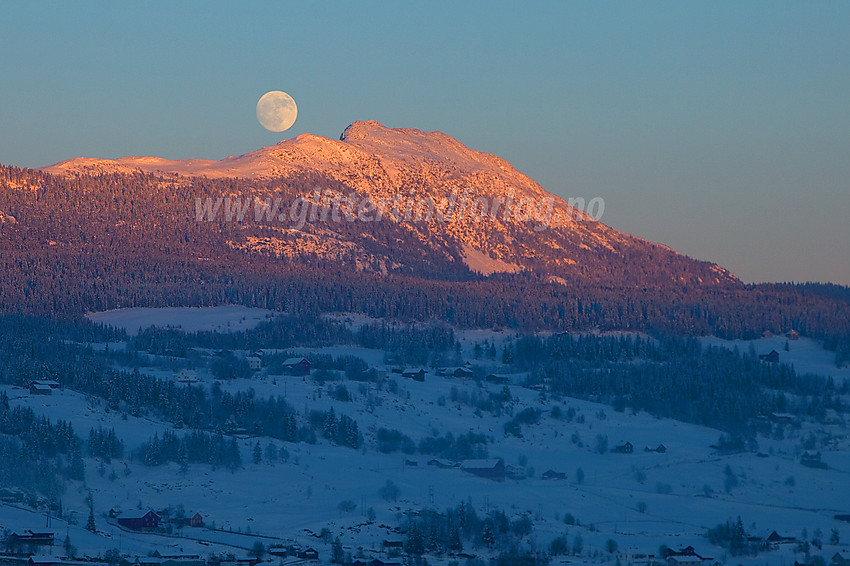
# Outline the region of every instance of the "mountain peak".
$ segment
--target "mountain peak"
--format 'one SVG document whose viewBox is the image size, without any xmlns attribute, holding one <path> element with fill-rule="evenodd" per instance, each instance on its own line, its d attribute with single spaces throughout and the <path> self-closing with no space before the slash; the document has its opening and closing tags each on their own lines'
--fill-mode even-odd
<svg viewBox="0 0 850 566">
<path fill-rule="evenodd" d="M 512 186 L 519 191 L 542 196 L 543 190 L 530 179 L 516 170 L 506 161 L 496 156 L 471 149 L 445 133 L 407 128 L 390 128 L 374 120 L 352 122 L 342 133 L 339 141 L 308 133 L 304 133 L 271 146 L 218 161 L 199 159 L 172 160 L 150 157 L 125 157 L 117 159 L 76 158 L 43 168 L 46 172 L 63 175 L 127 173 L 137 170 L 148 172 L 175 173 L 186 176 L 261 178 L 279 177 L 307 170 L 331 175 L 358 189 L 381 187 L 387 190 L 401 186 L 421 183 L 424 178 L 430 186 L 446 188 L 448 179 L 454 178 L 456 187 L 460 179 L 473 176 L 468 186 L 486 185 L 491 190 L 503 191 Z"/>
<path fill-rule="evenodd" d="M 676 281 L 685 284 L 738 284 L 736 278 L 721 268 L 680 257 L 674 251 L 610 228 L 563 199 L 549 193 L 502 158 L 470 148 L 443 132 L 403 128 L 390 128 L 374 120 L 352 122 L 337 140 L 306 133 L 270 146 L 218 161 L 194 159 L 172 160 L 148 157 L 128 157 L 112 160 L 76 159 L 43 169 L 60 175 L 117 174 L 139 171 L 217 178 L 270 179 L 288 177 L 327 180 L 374 201 L 421 208 L 448 211 L 450 199 L 458 199 L 458 217 L 450 221 L 404 221 L 392 229 L 372 223 L 367 228 L 384 235 L 373 241 L 356 232 L 340 245 L 339 234 L 324 243 L 331 249 L 373 249 L 379 240 L 420 242 L 429 266 L 451 271 L 461 264 L 478 273 L 531 271 L 565 281 L 598 280 Z M 370 260 L 357 260 L 378 270 L 403 269 L 412 261 L 408 253 L 388 248 Z M 256 236 L 235 245 L 251 252 L 262 250 Z M 302 253 L 294 243 L 278 239 L 275 244 L 295 255 Z M 332 226 L 336 234 L 348 226 Z M 484 211 L 473 219 L 475 206 Z M 528 218 L 529 213 L 540 217 L 533 221 Z"/>
<path fill-rule="evenodd" d="M 375 120 L 368 120 L 366 121 L 356 121 L 346 127 L 340 136 L 340 141 L 353 141 L 370 137 L 377 133 L 388 131 L 390 129 Z"/>
</svg>

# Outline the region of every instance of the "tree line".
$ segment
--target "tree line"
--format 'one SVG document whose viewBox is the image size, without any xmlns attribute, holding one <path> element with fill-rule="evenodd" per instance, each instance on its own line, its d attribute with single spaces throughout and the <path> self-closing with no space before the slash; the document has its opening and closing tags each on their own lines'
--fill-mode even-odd
<svg viewBox="0 0 850 566">
<path fill-rule="evenodd" d="M 744 338 L 794 329 L 808 336 L 828 339 L 846 362 L 850 348 L 850 301 L 846 287 L 808 284 L 745 285 L 717 277 L 712 265 L 674 254 L 663 247 L 636 240 L 618 252 L 571 250 L 578 263 L 558 275 L 565 284 L 552 284 L 546 274 L 553 263 L 541 252 L 539 271 L 480 277 L 455 260 L 460 252 L 434 234 L 430 246 L 393 222 L 371 223 L 369 238 L 362 238 L 362 226 L 344 223 L 330 227 L 375 256 L 399 257 L 404 265 L 385 274 L 307 253 L 291 258 L 246 251 L 232 245 L 245 239 L 246 228 L 234 222 L 196 222 L 187 204 L 197 196 L 236 194 L 259 188 L 291 198 L 317 186 L 347 190 L 339 182 L 312 174 L 267 181 L 262 187 L 236 179 L 192 179 L 144 174 L 59 177 L 40 172 L 0 166 L 0 209 L 14 215 L 19 222 L 0 225 L 0 310 L 72 317 L 88 311 L 138 306 L 242 304 L 310 315 L 342 311 L 407 321 L 439 320 L 462 327 L 566 330 L 613 329 Z M 286 237 L 273 227 L 251 226 L 254 237 Z M 520 247 L 530 235 L 517 230 L 512 236 Z"/>
</svg>

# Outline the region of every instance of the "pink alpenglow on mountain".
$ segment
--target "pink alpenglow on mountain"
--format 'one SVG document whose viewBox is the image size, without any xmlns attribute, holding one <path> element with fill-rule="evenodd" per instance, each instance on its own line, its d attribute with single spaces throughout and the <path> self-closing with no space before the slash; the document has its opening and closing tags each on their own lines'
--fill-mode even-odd
<svg viewBox="0 0 850 566">
<path fill-rule="evenodd" d="M 46 172 L 66 176 L 142 172 L 180 175 L 185 177 L 244 178 L 262 187 L 264 180 L 309 175 L 338 182 L 362 197 L 384 202 L 399 196 L 409 199 L 429 199 L 435 203 L 445 203 L 453 194 L 465 203 L 532 203 L 540 217 L 521 216 L 501 214 L 482 215 L 462 214 L 447 222 L 437 219 L 407 224 L 401 228 L 407 242 L 416 242 L 447 263 L 464 265 L 470 272 L 481 274 L 532 272 L 546 276 L 550 282 L 560 283 L 573 278 L 594 279 L 599 266 L 604 264 L 607 278 L 616 278 L 642 263 L 640 269 L 653 279 L 666 270 L 671 272 L 660 276 L 687 284 L 740 284 L 731 273 L 711 263 L 688 260 L 667 247 L 613 229 L 563 199 L 552 194 L 498 156 L 471 149 L 444 133 L 402 128 L 388 128 L 375 121 L 357 121 L 346 128 L 338 141 L 306 133 L 258 150 L 218 161 L 201 159 L 171 160 L 154 157 L 126 157 L 115 159 L 76 158 L 43 168 Z M 307 252 L 330 258 L 358 256 L 356 268 L 386 272 L 406 264 L 408 258 L 403 254 L 364 252 L 363 233 L 353 237 L 338 230 L 300 226 L 285 237 L 246 234 L 232 246 L 248 252 L 294 257 Z M 583 195 L 581 202 L 589 202 L 593 195 Z M 666 265 L 659 273 L 655 264 Z"/>
</svg>

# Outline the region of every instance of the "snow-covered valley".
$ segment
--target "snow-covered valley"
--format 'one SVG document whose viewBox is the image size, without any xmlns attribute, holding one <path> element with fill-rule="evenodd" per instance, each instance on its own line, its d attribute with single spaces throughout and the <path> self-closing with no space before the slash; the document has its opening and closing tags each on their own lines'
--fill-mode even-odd
<svg viewBox="0 0 850 566">
<path fill-rule="evenodd" d="M 309 359 L 360 358 L 374 378 L 353 380 L 343 371 L 313 368 L 305 372 L 275 371 L 271 363 L 276 349 L 226 352 L 238 360 L 257 359 L 257 366 L 242 378 L 221 380 L 212 369 L 222 350 L 199 350 L 179 359 L 157 354 L 139 358 L 138 373 L 173 382 L 177 388 L 202 388 L 217 395 L 247 393 L 251 399 L 283 398 L 307 422 L 314 411 L 355 420 L 362 440 L 353 448 L 320 437 L 312 442 L 287 442 L 252 431 L 233 429 L 225 435 L 239 446 L 241 465 L 234 469 L 200 463 L 147 465 L 138 455 L 141 445 L 170 432 L 182 436 L 188 429 L 153 413 L 132 415 L 100 397 L 60 387 L 43 396 L 24 386 L 0 385 L 10 407 L 28 407 L 38 416 L 70 422 L 84 440 L 91 429 L 112 429 L 124 445 L 123 456 L 109 460 L 85 456 L 85 482 L 70 481 L 61 499 L 61 513 L 31 506 L 7 493 L 0 508 L 0 528 L 13 531 L 46 529 L 56 533 L 57 545 L 42 550 L 58 556 L 67 552 L 58 542 L 67 535 L 78 556 L 97 556 L 115 548 L 122 554 L 250 555 L 256 544 L 317 549 L 321 563 L 330 562 L 335 545 L 352 558 L 392 560 L 404 550 L 385 546 L 385 541 L 409 544 L 404 522 L 429 510 L 470 508 L 482 519 L 500 511 L 511 521 L 529 521 L 531 528 L 511 538 L 518 552 L 548 552 L 562 536 L 568 551 L 551 555 L 552 562 L 634 563 L 663 562 L 660 546 L 678 549 L 693 546 L 699 554 L 723 563 L 784 564 L 805 558 L 804 547 L 827 560 L 844 548 L 850 528 L 835 516 L 850 513 L 850 448 L 843 420 L 765 415 L 763 420 L 784 423 L 781 434 L 755 436 L 742 451 L 718 448 L 723 430 L 653 416 L 645 412 L 552 393 L 545 384 L 527 388 L 528 377 L 498 355 L 488 355 L 487 348 L 500 352 L 517 337 L 508 331 L 455 331 L 458 349 L 453 353 L 455 364 L 424 365 L 424 381 L 402 375 L 403 368 L 384 350 L 353 345 L 286 348 L 288 355 Z M 485 439 L 487 466 L 500 460 L 506 469 L 495 479 L 480 477 L 445 459 L 421 451 L 423 439 L 444 437 L 448 432 L 455 438 L 470 434 Z M 764 541 L 773 532 L 793 539 L 751 556 L 736 556 L 706 539 L 708 530 L 739 517 L 749 537 Z M 121 527 L 111 516 L 150 510 L 176 512 L 201 514 L 205 526 L 138 533 Z M 462 550 L 426 549 L 424 555 L 430 564 L 449 564 L 496 556 L 499 544 L 463 539 Z M 90 344 L 114 369 L 132 371 L 115 352 L 127 351 L 129 343 Z M 815 370 L 828 353 L 809 341 L 802 343 L 796 363 Z M 381 444 L 381 429 L 412 441 L 412 448 L 391 451 Z M 816 438 L 823 467 L 800 464 L 810 438 Z M 97 532 L 84 529 L 92 500 Z M 128 311 L 129 328 L 138 329 L 138 313 Z M 373 322 L 337 316 L 353 327 Z M 499 399 L 497 406 L 482 410 L 486 400 Z M 227 320 L 216 320 L 214 328 L 227 327 Z M 233 311 L 234 325 L 245 313 Z M 517 419 L 522 415 L 537 415 L 526 422 Z M 812 538 L 822 544 L 822 550 L 811 546 Z M 508 422 L 521 423 L 508 433 Z"/>
</svg>

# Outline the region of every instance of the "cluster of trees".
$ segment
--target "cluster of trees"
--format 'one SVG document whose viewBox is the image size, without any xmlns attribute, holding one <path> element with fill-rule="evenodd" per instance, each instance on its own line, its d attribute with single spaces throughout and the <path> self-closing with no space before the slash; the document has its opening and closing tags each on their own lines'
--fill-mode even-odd
<svg viewBox="0 0 850 566">
<path fill-rule="evenodd" d="M 431 436 L 425 437 L 419 441 L 418 450 L 422 455 L 429 455 L 457 462 L 468 459 L 486 458 L 488 454 L 487 444 L 488 440 L 485 435 L 471 432 L 455 436 L 451 431 L 441 435 L 435 433 Z M 377 448 L 379 452 L 390 453 L 400 451 L 406 454 L 414 454 L 417 450 L 417 444 L 408 436 L 395 429 L 380 428 L 376 435 Z"/>
<path fill-rule="evenodd" d="M 740 516 L 734 521 L 728 521 L 719 524 L 708 530 L 707 535 L 710 542 L 723 547 L 727 549 L 732 556 L 743 556 L 756 555 L 762 550 L 764 550 L 764 541 L 751 541 L 745 530 Z"/>
<path fill-rule="evenodd" d="M 790 412 L 822 419 L 828 409 L 845 412 L 840 396 L 850 391 L 847 384 L 838 387 L 832 380 L 813 376 L 798 377 L 790 365 L 761 363 L 754 352 L 742 353 L 717 347 L 704 347 L 697 339 L 672 337 L 648 338 L 633 335 L 623 336 L 575 335 L 562 334 L 547 337 L 529 336 L 520 338 L 505 348 L 517 366 L 530 372 L 529 385 L 547 382 L 552 393 L 589 398 L 608 403 L 620 410 L 629 407 L 688 422 L 713 426 L 732 431 L 741 431 L 752 425 L 751 418 L 775 412 Z"/>
<path fill-rule="evenodd" d="M 706 535 L 709 541 L 728 550 L 731 556 L 755 556 L 764 551 L 774 550 L 776 546 L 761 538 L 748 535 L 740 516 L 735 520 L 728 520 L 708 529 Z M 805 554 L 809 564 L 825 566 L 825 562 L 822 556 L 810 555 L 812 548 L 822 550 L 824 542 L 824 533 L 819 529 L 815 529 L 810 538 L 807 528 L 803 530 L 796 544 L 796 552 Z M 832 529 L 828 542 L 832 545 L 838 545 L 840 541 L 840 534 L 836 529 Z"/>
<path fill-rule="evenodd" d="M 233 433 L 241 430 L 253 435 L 270 437 L 289 442 L 315 442 L 320 436 L 340 445 L 358 448 L 363 444 L 357 423 L 350 416 L 321 411 L 302 416 L 282 397 L 258 398 L 253 391 L 231 393 L 214 384 L 212 388 L 180 386 L 170 380 L 159 379 L 134 371 L 118 371 L 104 364 L 105 356 L 78 345 L 57 343 L 49 350 L 41 345 L 53 341 L 53 325 L 34 325 L 27 333 L 15 333 L 14 325 L 10 328 L 0 327 L 0 346 L 9 343 L 9 349 L 0 349 L 0 359 L 5 358 L 9 363 L 0 370 L 0 381 L 24 386 L 33 376 L 59 381 L 64 387 L 104 399 L 111 409 L 139 416 L 151 413 L 176 425 L 211 432 Z M 38 450 L 48 454 L 56 452 L 51 443 L 74 436 L 69 423 L 46 424 L 35 418 L 30 409 L 15 409 L 4 413 L 4 421 L 11 434 L 21 435 Z M 123 448 L 113 431 L 96 430 L 91 433 L 89 446 L 92 455 L 107 459 L 119 456 Z M 97 328 L 90 327 L 86 336 L 96 342 L 111 334 L 97 334 Z M 49 425 L 60 433 L 51 434 L 40 429 Z M 77 448 L 70 453 L 78 452 L 83 444 L 77 440 Z M 58 449 L 67 453 L 67 442 Z"/>
<path fill-rule="evenodd" d="M 392 453 L 400 451 L 406 454 L 413 454 L 416 449 L 416 443 L 408 436 L 395 429 L 389 429 L 382 427 L 376 432 L 376 447 L 379 452 L 386 453 Z"/>
<path fill-rule="evenodd" d="M 349 344 L 392 352 L 395 362 L 425 365 L 442 356 L 456 357 L 460 346 L 452 329 L 445 324 L 413 325 L 395 325 L 382 322 L 362 325 L 354 331 L 342 321 L 330 320 L 324 317 L 301 313 L 296 315 L 284 314 L 271 318 L 252 329 L 233 333 L 198 332 L 188 333 L 172 329 L 149 328 L 142 331 L 131 341 L 131 351 L 182 358 L 188 356 L 192 347 L 224 350 L 223 355 L 212 365 L 213 374 L 220 379 L 247 377 L 252 373 L 243 359 L 228 354 L 229 350 L 284 349 L 299 346 L 319 347 L 325 345 Z M 318 353 L 306 355 L 314 369 L 344 371 L 349 379 L 364 380 L 361 376 L 368 368 L 360 358 L 347 355 L 334 356 Z M 273 373 L 286 373 L 281 365 L 284 360 L 295 355 L 292 351 L 264 355 L 264 365 Z M 128 361 L 134 360 L 123 356 Z"/>
<path fill-rule="evenodd" d="M 10 408 L 5 391 L 0 398 L 0 432 L 18 437 L 29 450 L 52 457 L 58 454 L 68 454 L 77 450 L 81 447 L 81 442 L 70 422 L 59 420 L 54 424 L 48 418 L 36 416 L 31 408 L 18 406 Z"/>
<path fill-rule="evenodd" d="M 161 436 L 157 433 L 148 441 L 142 444 L 135 452 L 135 458 L 147 466 L 157 466 L 169 462 L 176 462 L 183 466 L 194 463 L 207 464 L 217 467 L 225 467 L 231 470 L 235 470 L 242 466 L 242 461 L 239 448 L 235 438 L 226 439 L 221 433 L 212 434 L 201 431 L 193 431 L 180 436 L 170 431 L 165 431 Z"/>
<path fill-rule="evenodd" d="M 528 514 L 521 514 L 511 520 L 503 511 L 497 509 L 490 512 L 485 517 L 479 517 L 470 501 L 462 503 L 441 513 L 433 510 L 422 510 L 417 513 L 408 513 L 401 527 L 406 536 L 404 547 L 409 554 L 418 555 L 426 553 L 439 555 L 448 552 L 462 552 L 466 544 L 476 548 L 485 547 L 505 551 L 514 551 L 521 540 L 530 534 L 533 527 L 533 522 Z"/>
<path fill-rule="evenodd" d="M 59 460 L 44 457 L 27 451 L 19 440 L 13 437 L 0 436 L 0 485 L 11 487 L 16 487 L 28 492 L 37 492 L 51 498 L 59 496 L 64 490 L 64 484 L 63 477 L 70 477 L 66 469 Z"/>
<path fill-rule="evenodd" d="M 397 326 L 381 322 L 361 326 L 355 334 L 356 343 L 364 347 L 382 349 L 392 353 L 397 362 L 423 365 L 428 363 L 434 359 L 434 355 L 449 352 L 455 352 L 459 353 L 460 345 L 456 338 L 452 329 L 448 326 L 431 324 L 420 326 Z"/>
<path fill-rule="evenodd" d="M 340 415 L 338 418 L 335 411 L 332 406 L 328 411 L 311 411 L 310 418 L 310 422 L 315 430 L 320 429 L 322 437 L 338 445 L 357 449 L 363 445 L 363 439 L 356 421 L 346 415 Z"/>
<path fill-rule="evenodd" d="M 221 380 L 244 379 L 248 378 L 253 374 L 249 364 L 244 357 L 238 357 L 229 351 L 225 351 L 220 357 L 212 362 L 211 367 L 211 372 L 214 377 Z"/>
<path fill-rule="evenodd" d="M 289 453 L 284 446 L 279 448 L 272 442 L 268 442 L 264 450 L 258 441 L 257 441 L 252 450 L 252 460 L 254 464 L 260 464 L 264 462 L 270 465 L 273 465 L 279 461 L 284 463 L 288 461 L 289 457 Z"/>
<path fill-rule="evenodd" d="M 549 549 L 550 554 L 554 556 L 568 555 L 572 554 L 573 555 L 580 556 L 584 549 L 584 540 L 580 533 L 576 533 L 571 542 L 566 535 L 561 535 L 553 539 L 550 544 Z M 572 522 L 568 522 L 568 524 L 575 524 L 575 520 L 572 520 Z M 568 517 L 572 517 L 569 513 Z"/>
<path fill-rule="evenodd" d="M 99 426 L 97 429 L 93 428 L 90 431 L 87 443 L 88 455 L 101 459 L 108 464 L 112 458 L 121 458 L 124 453 L 124 446 L 123 442 L 116 434 L 114 428 L 107 429 Z"/>
<path fill-rule="evenodd" d="M 0 459 L 0 485 L 20 488 L 26 491 L 38 492 L 49 498 L 57 498 L 64 490 L 66 480 L 84 480 L 85 470 L 81 450 L 82 443 L 69 422 L 59 420 L 55 425 L 47 419 L 36 416 L 30 408 L 10 407 L 8 398 L 4 391 L 0 396 Z"/>
<path fill-rule="evenodd" d="M 473 389 L 465 388 L 461 389 L 454 385 L 450 389 L 450 401 L 473 408 L 477 412 L 488 412 L 497 417 L 501 415 L 504 410 L 506 410 L 513 399 L 509 387 L 505 386 L 501 391 L 493 393 L 483 388 L 477 388 Z M 472 369 L 474 377 L 477 381 L 483 379 L 483 372 L 480 367 L 474 366 Z"/>
<path fill-rule="evenodd" d="M 541 411 L 539 409 L 531 408 L 527 408 L 514 415 L 504 426 L 504 431 L 506 435 L 511 435 L 522 438 L 521 425 L 534 425 L 539 423 L 541 415 Z"/>
<path fill-rule="evenodd" d="M 421 439 L 419 443 L 419 452 L 424 455 L 432 455 L 453 461 L 460 461 L 468 459 L 488 458 L 488 438 L 484 435 L 470 431 L 465 434 L 455 435 L 450 432 L 441 435 L 434 435 Z"/>
</svg>

